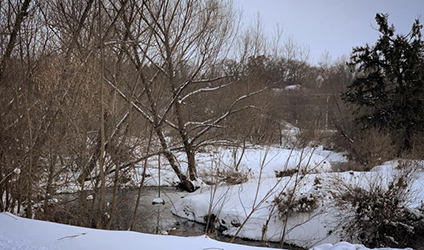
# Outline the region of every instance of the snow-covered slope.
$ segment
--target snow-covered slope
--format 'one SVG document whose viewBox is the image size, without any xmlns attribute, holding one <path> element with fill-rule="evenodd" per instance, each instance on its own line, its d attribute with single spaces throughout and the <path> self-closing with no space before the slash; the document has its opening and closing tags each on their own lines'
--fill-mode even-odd
<svg viewBox="0 0 424 250">
<path fill-rule="evenodd" d="M 133 249 L 158 250 L 245 250 L 249 249 L 264 250 L 269 248 L 252 247 L 219 242 L 204 236 L 192 237 L 185 237 L 154 235 L 125 231 L 111 231 L 91 229 L 54 223 L 28 219 L 17 217 L 8 213 L 0 213 L 0 250 L 51 250 L 55 249 L 60 250 L 111 250 L 122 249 L 129 250 Z M 312 248 L 315 250 L 368 250 L 362 246 L 349 244 L 344 242 L 335 245 L 327 244 Z"/>
<path fill-rule="evenodd" d="M 342 240 L 338 227 L 340 216 L 347 215 L 349 211 L 339 211 L 333 203 L 333 193 L 337 192 L 333 183 L 341 183 L 355 187 L 368 188 L 370 182 L 385 186 L 387 186 L 396 170 L 397 162 L 389 162 L 368 172 L 319 173 L 279 178 L 268 178 L 254 179 L 240 185 L 230 186 L 223 185 L 215 189 L 210 187 L 203 188 L 177 201 L 172 211 L 178 216 L 203 223 L 208 214 L 213 214 L 217 219 L 215 223 L 225 229 L 223 233 L 232 236 L 236 234 L 240 237 L 258 240 L 280 241 L 285 231 L 285 242 L 304 247 L 311 247 L 320 243 L 330 243 L 334 244 Z M 424 172 L 417 173 L 416 180 L 411 187 L 410 208 L 415 208 L 424 202 Z M 283 203 L 285 207 L 290 207 L 290 216 L 282 219 L 275 201 L 276 196 L 286 200 L 294 190 L 295 198 L 290 204 Z M 287 218 L 287 224 L 282 223 Z"/>
</svg>

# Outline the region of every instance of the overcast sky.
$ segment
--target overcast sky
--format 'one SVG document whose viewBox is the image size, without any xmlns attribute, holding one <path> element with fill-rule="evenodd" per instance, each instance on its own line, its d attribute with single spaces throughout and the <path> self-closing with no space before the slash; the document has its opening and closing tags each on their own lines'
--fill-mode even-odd
<svg viewBox="0 0 424 250">
<path fill-rule="evenodd" d="M 328 50 L 333 60 L 343 55 L 349 55 L 353 46 L 363 45 L 367 43 L 374 44 L 378 36 L 378 32 L 371 27 L 377 27 L 374 19 L 376 12 L 389 13 L 389 23 L 393 23 L 398 33 L 406 34 L 410 31 L 413 21 L 421 15 L 421 23 L 424 23 L 424 0 L 234 0 L 235 6 L 243 9 L 245 21 L 246 25 L 252 22 L 259 13 L 266 29 L 267 33 L 271 34 L 277 23 L 283 27 L 283 32 L 286 37 L 292 37 L 297 43 L 307 45 L 310 49 L 310 61 L 316 63 L 324 52 Z"/>
</svg>

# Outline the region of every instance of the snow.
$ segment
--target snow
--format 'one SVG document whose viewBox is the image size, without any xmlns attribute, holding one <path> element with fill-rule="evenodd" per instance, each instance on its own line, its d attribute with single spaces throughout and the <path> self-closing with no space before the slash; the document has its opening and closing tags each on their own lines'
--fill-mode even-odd
<svg viewBox="0 0 424 250">
<path fill-rule="evenodd" d="M 261 240 L 262 236 L 262 228 L 266 220 L 271 217 L 265 239 L 272 241 L 279 241 L 281 237 L 283 225 L 278 216 L 276 208 L 271 212 L 274 205 L 273 201 L 276 195 L 281 192 L 293 190 L 296 181 L 296 177 L 285 177 L 280 179 L 274 178 L 266 178 L 262 180 L 258 189 L 258 180 L 252 180 L 246 183 L 235 186 L 224 186 L 220 187 L 215 190 L 209 187 L 199 189 L 196 193 L 188 195 L 176 202 L 172 212 L 178 216 L 199 222 L 204 223 L 210 207 L 210 212 L 218 217 L 220 225 L 228 228 L 223 233 L 231 236 L 235 234 L 239 228 L 239 225 L 245 221 L 249 213 L 253 211 L 252 215 L 247 221 L 237 236 L 257 240 Z M 328 231 L 325 227 L 331 221 L 331 217 L 324 213 L 319 212 L 317 213 L 300 213 L 289 218 L 288 227 L 289 231 L 286 236 L 286 242 L 300 246 L 313 246 L 327 236 Z M 315 179 L 318 175 L 312 174 L 306 176 L 301 180 L 296 188 L 296 193 L 307 197 L 311 195 L 323 200 L 327 198 L 326 189 L 316 189 Z M 340 240 L 336 238 L 329 242 L 335 243 Z M 212 191 L 216 192 L 211 196 Z"/>
<path fill-rule="evenodd" d="M 369 248 L 367 248 L 364 246 L 360 244 L 351 244 L 347 242 L 339 242 L 339 243 L 332 245 L 334 244 L 325 244 L 315 247 L 311 248 L 311 250 L 369 250 Z M 391 248 L 389 248 L 380 248 L 380 250 L 387 250 Z"/>
<path fill-rule="evenodd" d="M 100 249 L 104 250 L 111 249 L 124 249 L 128 250 L 135 249 L 170 250 L 207 249 L 218 249 L 235 250 L 252 249 L 252 247 L 224 243 L 216 241 L 204 236 L 194 237 L 184 237 L 168 236 L 145 234 L 126 231 L 115 231 L 99 230 L 73 226 L 64 225 L 48 222 L 19 218 L 7 213 L 2 213 L 0 216 L 0 249 L 52 249 L 71 250 L 78 249 L 82 250 L 87 249 Z M 254 248 L 259 250 L 264 248 Z"/>
<path fill-rule="evenodd" d="M 236 165 L 239 163 L 237 172 L 252 178 L 258 178 L 260 173 L 263 177 L 273 178 L 279 172 L 297 169 L 300 165 L 300 170 L 304 171 L 317 173 L 328 172 L 332 169 L 330 161 L 338 162 L 342 162 L 346 161 L 345 157 L 341 154 L 325 150 L 321 147 L 315 148 L 310 147 L 301 150 L 297 149 L 286 149 L 279 147 L 258 147 L 248 146 L 242 155 L 242 148 L 238 148 L 236 152 L 234 148 L 214 147 L 207 148 L 204 152 L 200 152 L 196 154 L 196 163 L 198 170 L 199 179 L 207 183 L 214 183 L 216 180 L 215 176 L 218 171 L 220 174 L 233 173 Z M 157 186 L 159 183 L 163 186 L 174 186 L 180 181 L 166 160 L 163 156 L 160 161 L 161 167 L 159 172 L 158 165 L 158 159 L 155 155 L 148 160 L 146 172 L 147 174 L 144 184 L 146 186 Z M 131 182 L 130 186 L 138 186 L 143 169 L 143 165 L 139 165 L 131 174 Z M 186 172 L 187 166 L 184 153 L 175 153 L 183 172 Z M 202 186 L 200 183 L 196 186 Z"/>
<path fill-rule="evenodd" d="M 393 174 L 397 171 L 395 162 L 389 162 L 384 165 L 375 168 L 370 172 L 319 173 L 302 175 L 297 175 L 278 178 L 265 175 L 264 179 L 254 178 L 243 184 L 232 186 L 222 185 L 216 188 L 210 187 L 202 188 L 192 194 L 188 195 L 176 202 L 172 212 L 178 216 L 203 223 L 210 212 L 217 217 L 217 224 L 227 229 L 222 233 L 232 236 L 236 234 L 240 237 L 258 240 L 265 239 L 271 241 L 280 241 L 284 227 L 283 218 L 279 216 L 277 207 L 274 202 L 276 195 L 286 200 L 293 191 L 297 200 L 304 200 L 293 207 L 287 220 L 285 242 L 304 247 L 310 247 L 322 243 L 328 243 L 335 244 L 341 241 L 336 214 L 344 213 L 341 211 L 337 211 L 332 203 L 333 183 L 338 182 L 359 187 L 367 188 L 370 182 L 387 186 Z M 412 202 L 409 208 L 415 208 L 424 202 L 424 174 L 421 170 L 417 175 L 417 179 L 411 186 Z M 263 236 L 263 229 L 267 222 L 266 232 Z M 239 226 L 245 223 L 239 233 Z M 306 206 L 316 206 L 312 210 Z"/>
<path fill-rule="evenodd" d="M 164 205 L 165 203 L 165 202 L 162 198 L 158 197 L 157 197 L 153 199 L 152 204 L 155 205 Z"/>
<path fill-rule="evenodd" d="M 336 153 L 325 149 L 321 146 L 301 149 L 289 149 L 281 147 L 260 147 L 251 145 L 245 148 L 209 147 L 196 155 L 199 179 L 195 184 L 200 189 L 175 201 L 172 210 L 175 215 L 197 222 L 206 223 L 208 215 L 213 214 L 216 218 L 214 225 L 225 229 L 222 234 L 255 240 L 280 241 L 283 234 L 286 243 L 316 250 L 369 250 L 362 245 L 341 242 L 336 214 L 344 211 L 337 211 L 333 205 L 334 181 L 365 188 L 371 180 L 377 180 L 382 185 L 387 185 L 399 165 L 399 161 L 391 161 L 375 167 L 369 172 L 353 172 L 333 173 L 331 163 L 347 163 L 347 158 L 341 153 Z M 21 218 L 8 213 L 0 213 L 0 249 L 141 249 L 199 249 L 223 249 L 227 250 L 250 249 L 266 249 L 218 242 L 205 236 L 193 237 L 183 237 L 155 235 L 124 231 L 112 231 L 98 230 Z M 156 156 L 149 159 L 147 163 L 145 186 L 173 186 L 178 182 L 178 178 L 164 159 Z M 409 208 L 416 208 L 424 203 L 424 173 L 421 168 L 411 186 L 412 202 Z M 279 213 L 278 205 L 274 202 L 277 196 L 282 202 L 288 202 L 291 193 L 294 193 L 293 205 L 287 212 L 289 216 Z M 142 161 L 131 173 L 129 187 L 138 186 L 144 164 Z M 234 174 L 246 177 L 243 184 L 231 185 L 216 176 L 230 176 Z M 184 153 L 175 153 L 183 171 L 187 170 Z M 151 202 L 162 205 L 163 199 L 155 197 Z M 78 188 L 71 186 L 64 190 L 74 191 Z M 205 181 L 216 185 L 204 185 Z M 424 161 L 415 163 L 424 165 Z M 292 175 L 286 176 L 289 171 Z"/>
<path fill-rule="evenodd" d="M 295 85 L 289 85 L 284 88 L 286 90 L 297 90 L 302 88 L 302 86 L 297 84 Z"/>
<path fill-rule="evenodd" d="M 100 250 L 124 249 L 128 250 L 135 249 L 164 250 L 243 250 L 251 249 L 264 250 L 269 248 L 252 247 L 234 244 L 225 243 L 213 240 L 205 236 L 189 237 L 184 237 L 157 235 L 139 233 L 127 231 L 112 231 L 92 229 L 28 219 L 17 217 L 9 213 L 0 213 L 0 249 L 9 250 L 72 250 L 76 249 L 85 250 L 102 249 Z M 313 250 L 367 250 L 367 248 L 343 242 L 335 245 L 327 244 L 315 247 Z"/>
<path fill-rule="evenodd" d="M 345 153 L 330 151 L 332 150 L 325 150 L 323 146 L 319 146 L 313 149 L 315 154 L 325 157 L 326 160 L 332 163 L 347 163 L 348 161 L 348 159 Z"/>
<path fill-rule="evenodd" d="M 331 171 L 331 165 L 325 157 L 315 154 L 313 149 L 296 150 L 282 149 L 274 147 L 274 148 L 248 149 L 245 156 L 241 161 L 242 165 L 249 166 L 255 176 L 259 176 L 262 169 L 262 176 L 269 177 L 275 177 L 276 172 L 299 169 L 300 171 L 311 172 L 316 172 L 318 173 Z"/>
<path fill-rule="evenodd" d="M 237 164 L 238 173 L 244 175 L 248 178 L 257 178 L 261 172 L 262 177 L 273 177 L 277 174 L 285 171 L 297 169 L 300 164 L 300 171 L 317 173 L 328 172 L 332 170 L 331 163 L 340 163 L 347 162 L 347 158 L 343 154 L 325 150 L 322 146 L 316 147 L 309 147 L 302 149 L 289 149 L 279 146 L 264 147 L 247 145 L 243 153 L 242 147 L 206 146 L 203 151 L 196 153 L 196 163 L 199 177 L 199 181 L 203 181 L 206 183 L 211 183 L 217 181 L 212 176 L 218 172 L 221 174 L 233 173 Z M 164 157 L 152 156 L 147 160 L 146 175 L 144 182 L 144 186 L 175 186 L 179 180 L 172 168 Z M 66 176 L 61 176 L 62 183 L 57 183 L 58 188 L 57 193 L 71 193 L 79 191 L 80 188 L 77 179 L 79 175 L 71 172 Z M 135 164 L 134 168 L 127 172 L 130 181 L 122 185 L 131 188 L 138 187 L 140 183 L 145 161 L 144 160 Z M 284 123 L 282 132 L 287 138 L 287 143 L 290 144 L 290 137 L 295 137 L 299 133 L 299 129 L 288 123 Z M 173 152 L 183 173 L 187 173 L 187 168 L 186 155 L 182 152 Z M 87 181 L 84 185 L 85 190 L 92 190 L 94 183 Z M 113 178 L 111 174 L 106 184 L 107 187 L 113 185 Z M 141 158 L 145 154 L 144 150 L 138 148 L 138 153 Z M 160 162 L 160 170 L 158 167 Z M 131 139 L 136 142 L 136 139 Z"/>
</svg>

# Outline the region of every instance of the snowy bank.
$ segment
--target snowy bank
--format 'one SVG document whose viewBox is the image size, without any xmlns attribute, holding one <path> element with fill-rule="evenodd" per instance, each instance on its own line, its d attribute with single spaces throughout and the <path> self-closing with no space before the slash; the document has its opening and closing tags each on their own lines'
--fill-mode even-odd
<svg viewBox="0 0 424 250">
<path fill-rule="evenodd" d="M 330 151 L 326 151 L 321 148 L 316 149 L 312 148 L 306 148 L 301 150 L 295 149 L 291 150 L 278 147 L 249 147 L 244 149 L 238 148 L 210 147 L 204 152 L 200 152 L 196 154 L 196 162 L 199 178 L 207 183 L 214 182 L 211 176 L 219 172 L 220 175 L 236 172 L 244 174 L 249 178 L 257 178 L 260 176 L 274 178 L 278 173 L 298 169 L 300 165 L 300 171 L 317 173 L 328 172 L 332 169 L 329 159 L 343 162 L 345 160 L 341 154 L 335 153 Z M 170 186 L 175 185 L 179 180 L 164 158 L 161 162 L 160 181 L 161 185 Z M 157 158 L 153 157 L 148 163 L 147 176 L 145 183 L 146 186 L 157 186 L 159 183 L 159 172 L 157 168 L 158 162 Z M 182 152 L 176 155 L 184 173 L 187 169 L 187 165 L 185 161 L 185 156 Z M 141 165 L 138 167 L 131 179 L 139 181 L 136 176 L 140 176 L 143 170 Z"/>
<path fill-rule="evenodd" d="M 39 250 L 44 249 L 77 250 L 91 250 L 95 249 L 108 250 L 124 249 L 129 250 L 133 249 L 164 250 L 216 249 L 235 250 L 253 249 L 264 250 L 270 248 L 256 248 L 216 241 L 204 236 L 192 237 L 184 237 L 156 235 L 125 231 L 115 231 L 99 230 L 34 220 L 17 217 L 8 213 L 0 213 L 0 249 L 26 249 Z"/>
<path fill-rule="evenodd" d="M 178 216 L 202 223 L 206 223 L 209 214 L 213 214 L 215 219 L 215 226 L 224 229 L 223 234 L 262 241 L 280 241 L 283 235 L 286 243 L 304 247 L 311 247 L 318 244 L 325 243 L 335 244 L 342 240 L 341 236 L 339 219 L 336 215 L 347 215 L 349 211 L 339 211 L 334 203 L 334 195 L 337 191 L 334 186 L 336 182 L 351 186 L 365 189 L 369 188 L 370 181 L 381 186 L 387 186 L 393 174 L 397 172 L 396 165 L 390 162 L 385 165 L 380 166 L 369 172 L 318 173 L 316 174 L 296 175 L 290 177 L 253 179 L 240 185 L 202 188 L 192 194 L 188 195 L 176 202 L 172 212 Z M 409 207 L 414 209 L 424 202 L 424 173 L 420 170 L 416 176 L 416 181 L 412 183 Z M 287 211 L 281 211 L 283 207 Z"/>
<path fill-rule="evenodd" d="M 252 249 L 263 250 L 271 248 L 252 247 L 220 242 L 211 239 L 205 236 L 191 237 L 185 237 L 154 235 L 125 231 L 113 231 L 99 230 L 34 220 L 17 217 L 9 213 L 0 213 L 0 249 L 9 250 L 13 249 L 28 250 L 50 250 L 54 249 L 61 250 L 90 250 L 94 249 L 109 250 L 122 249 L 129 250 L 133 249 L 162 250 L 242 250 Z M 347 243 L 340 243 L 333 246 L 328 244 L 312 248 L 316 250 L 369 250 L 360 246 Z"/>
<path fill-rule="evenodd" d="M 317 173 L 328 172 L 332 170 L 331 162 L 344 162 L 347 160 L 342 154 L 325 150 L 321 147 L 300 149 L 286 149 L 279 147 L 269 147 L 249 146 L 244 149 L 231 147 L 214 147 L 210 146 L 205 148 L 203 151 L 196 154 L 196 163 L 199 180 L 209 184 L 218 181 L 210 177 L 218 172 L 222 176 L 235 173 L 243 175 L 248 179 L 257 178 L 261 172 L 262 177 L 275 177 L 276 174 L 300 168 L 300 171 Z M 147 160 L 146 171 L 146 175 L 144 181 L 144 186 L 176 186 L 179 181 L 177 176 L 169 164 L 165 157 L 152 156 Z M 138 187 L 142 179 L 144 168 L 144 160 L 136 164 L 134 168 L 127 172 L 127 182 L 121 185 L 129 188 Z M 69 175 L 62 178 L 63 183 L 57 183 L 60 187 L 56 193 L 70 193 L 77 192 L 80 188 L 77 179 L 79 175 L 71 172 Z M 183 173 L 187 173 L 186 155 L 182 152 L 174 152 Z M 113 175 L 108 175 L 106 182 L 107 188 L 113 186 Z M 89 190 L 93 189 L 94 182 L 86 181 L 84 189 Z"/>
</svg>

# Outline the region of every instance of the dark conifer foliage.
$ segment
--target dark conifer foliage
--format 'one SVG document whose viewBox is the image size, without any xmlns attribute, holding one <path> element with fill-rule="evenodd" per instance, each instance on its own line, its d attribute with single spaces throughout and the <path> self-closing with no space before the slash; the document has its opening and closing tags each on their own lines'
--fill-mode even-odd
<svg viewBox="0 0 424 250">
<path fill-rule="evenodd" d="M 354 48 L 351 58 L 351 63 L 357 71 L 358 75 L 342 96 L 345 101 L 356 106 L 357 121 L 365 128 L 375 128 L 384 130 L 393 134 L 399 144 L 399 153 L 408 152 L 412 146 L 412 139 L 415 133 L 423 129 L 424 109 L 424 45 L 421 32 L 423 26 L 417 18 L 413 24 L 411 31 L 405 35 L 395 35 L 395 29 L 394 25 L 388 26 L 388 14 L 377 14 L 375 18 L 381 34 L 375 45 L 367 45 Z"/>
</svg>

